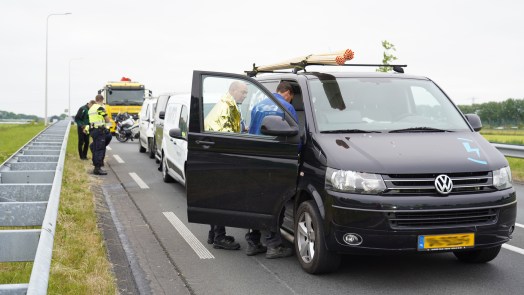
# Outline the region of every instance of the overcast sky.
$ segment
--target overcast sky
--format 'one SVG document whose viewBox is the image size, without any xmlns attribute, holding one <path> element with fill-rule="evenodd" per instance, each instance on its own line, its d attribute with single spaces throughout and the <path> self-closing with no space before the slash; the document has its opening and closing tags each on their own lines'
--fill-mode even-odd
<svg viewBox="0 0 524 295">
<path fill-rule="evenodd" d="M 72 12 L 67 16 L 50 16 L 48 31 L 48 115 L 62 114 L 68 105 L 70 84 L 71 114 L 93 97 L 106 81 L 117 80 L 124 76 L 143 83 L 154 93 L 190 91 L 192 70 L 208 70 L 241 73 L 250 69 L 253 63 L 260 65 L 274 63 L 298 56 L 350 48 L 355 52 L 354 63 L 381 63 L 382 57 L 381 40 L 388 40 L 396 46 L 397 63 L 407 64 L 406 73 L 426 76 L 437 82 L 457 104 L 471 104 L 473 97 L 476 103 L 524 97 L 524 27 L 522 20 L 524 0 L 488 0 L 377 0 L 345 1 L 323 0 L 206 1 L 110 0 L 0 0 L 0 83 L 1 87 L 0 110 L 43 116 L 45 96 L 45 63 L 46 19 L 49 14 Z"/>
</svg>

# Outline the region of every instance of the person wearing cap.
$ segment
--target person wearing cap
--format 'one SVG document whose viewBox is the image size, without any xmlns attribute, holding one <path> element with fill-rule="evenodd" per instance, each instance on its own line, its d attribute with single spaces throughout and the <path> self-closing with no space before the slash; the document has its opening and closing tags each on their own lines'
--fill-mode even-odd
<svg viewBox="0 0 524 295">
<path fill-rule="evenodd" d="M 103 105 L 104 96 L 98 94 L 95 98 L 95 103 L 90 107 L 88 112 L 89 118 L 89 124 L 85 129 L 89 128 L 89 132 L 94 141 L 89 145 L 92 153 L 92 158 L 94 169 L 92 174 L 99 175 L 107 175 L 107 172 L 101 169 L 104 161 L 106 146 L 111 139 L 111 135 L 106 126 L 111 123 L 109 117 Z"/>
</svg>

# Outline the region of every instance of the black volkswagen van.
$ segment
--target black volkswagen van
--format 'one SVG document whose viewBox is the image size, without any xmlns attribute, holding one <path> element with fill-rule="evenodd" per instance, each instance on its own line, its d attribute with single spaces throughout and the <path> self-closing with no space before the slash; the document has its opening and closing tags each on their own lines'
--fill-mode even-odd
<svg viewBox="0 0 524 295">
<path fill-rule="evenodd" d="M 498 255 L 502 244 L 510 240 L 516 217 L 516 194 L 512 186 L 511 172 L 505 157 L 480 135 L 481 121 L 475 114 L 463 115 L 446 94 L 429 78 L 395 73 L 300 72 L 264 74 L 256 79 L 236 74 L 194 71 L 193 78 L 186 173 L 188 216 L 190 222 L 260 229 L 278 229 L 280 212 L 285 211 L 283 230 L 293 236 L 297 258 L 304 270 L 310 273 L 334 271 L 340 263 L 340 254 L 370 254 L 409 252 L 453 252 L 460 261 L 480 263 L 490 261 Z M 263 99 L 272 99 L 282 115 L 264 117 L 260 134 L 207 131 L 204 122 L 204 107 L 224 99 L 230 85 L 235 81 L 247 84 L 249 93 L 239 106 L 244 124 L 249 125 L 252 108 Z M 295 94 L 292 103 L 298 115 L 298 123 L 272 94 L 281 80 L 293 84 Z"/>
</svg>

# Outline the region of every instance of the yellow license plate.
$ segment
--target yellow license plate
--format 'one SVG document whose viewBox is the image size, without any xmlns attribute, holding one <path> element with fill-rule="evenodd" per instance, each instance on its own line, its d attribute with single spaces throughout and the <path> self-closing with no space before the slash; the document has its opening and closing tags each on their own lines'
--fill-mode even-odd
<svg viewBox="0 0 524 295">
<path fill-rule="evenodd" d="M 474 246 L 474 233 L 463 233 L 461 234 L 432 235 L 420 236 L 418 238 L 418 250 L 422 251 L 439 250 L 460 249 L 472 247 Z"/>
</svg>

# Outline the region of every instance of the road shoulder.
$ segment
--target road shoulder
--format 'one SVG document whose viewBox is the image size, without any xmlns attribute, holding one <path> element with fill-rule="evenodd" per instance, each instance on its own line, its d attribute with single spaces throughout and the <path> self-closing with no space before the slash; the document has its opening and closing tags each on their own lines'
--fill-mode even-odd
<svg viewBox="0 0 524 295">
<path fill-rule="evenodd" d="M 101 177 L 101 185 L 93 189 L 97 202 L 97 213 L 108 251 L 108 255 L 113 267 L 119 290 L 121 294 L 191 294 L 162 247 L 132 200 L 112 170 L 108 169 L 108 175 Z"/>
</svg>

